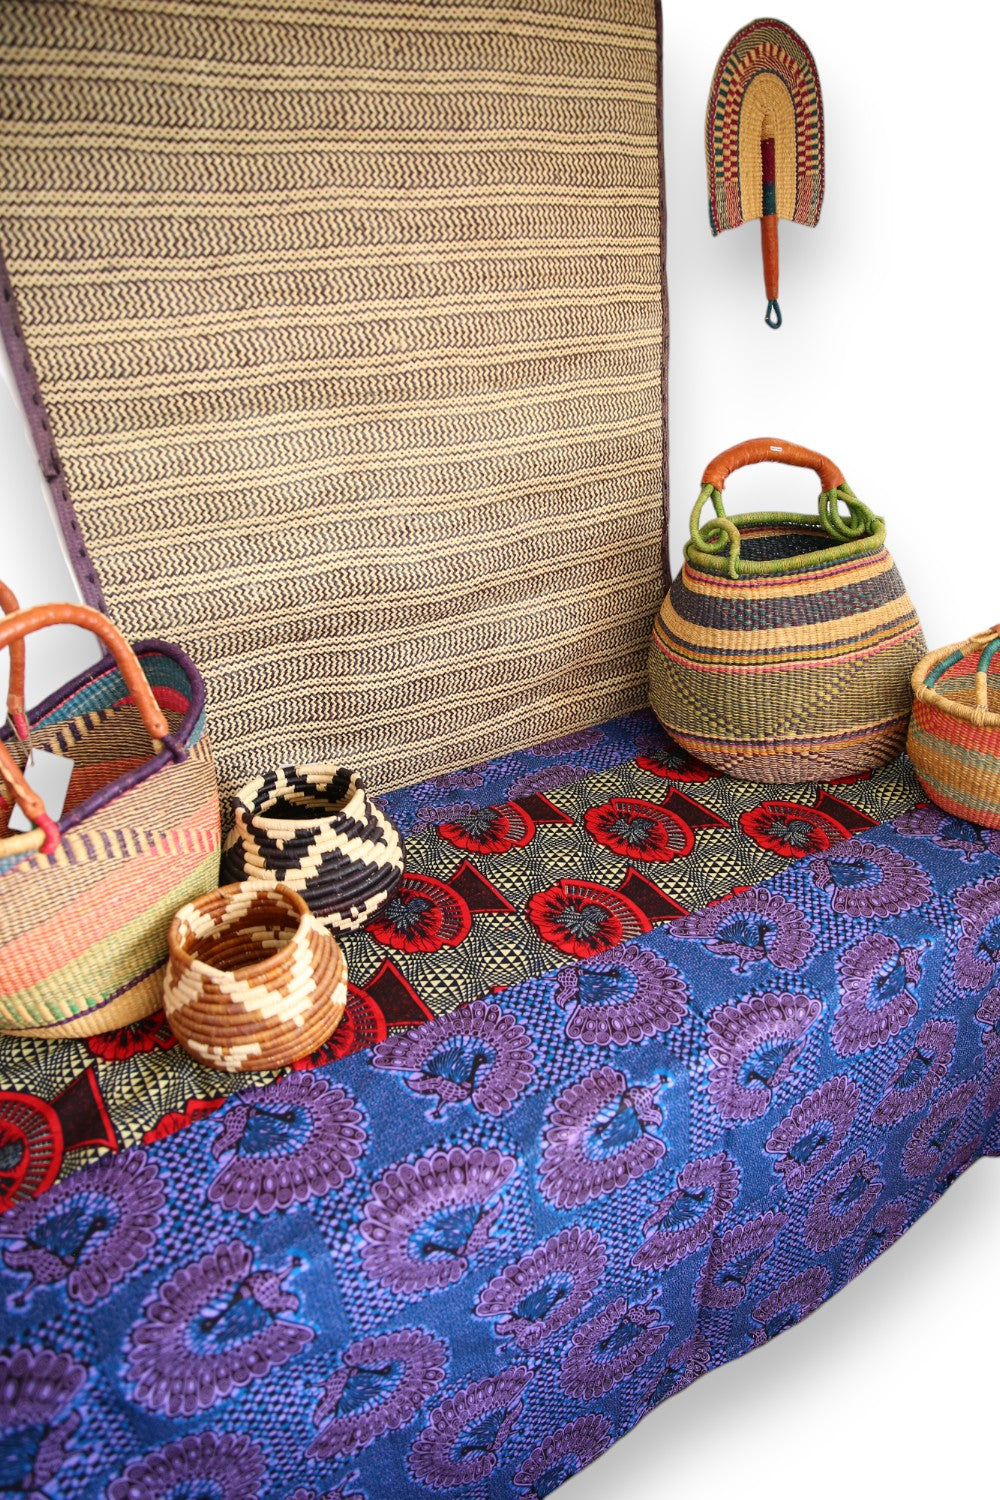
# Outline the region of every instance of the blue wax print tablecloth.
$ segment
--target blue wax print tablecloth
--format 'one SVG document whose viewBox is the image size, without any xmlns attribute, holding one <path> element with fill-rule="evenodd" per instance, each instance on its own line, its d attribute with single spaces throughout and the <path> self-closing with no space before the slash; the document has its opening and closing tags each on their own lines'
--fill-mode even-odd
<svg viewBox="0 0 1000 1500">
<path fill-rule="evenodd" d="M 470 1500 L 547 1494 L 601 1452 L 658 1402 L 805 1316 L 897 1238 L 973 1160 L 1000 1150 L 1000 859 L 989 840 L 930 809 L 922 809 L 788 868 L 771 881 L 593 958 L 568 965 L 386 1039 L 376 1049 L 233 1096 L 216 1114 L 165 1140 L 98 1160 L 0 1218 L 0 1493 L 96 1500 L 304 1500 L 462 1495 Z"/>
</svg>

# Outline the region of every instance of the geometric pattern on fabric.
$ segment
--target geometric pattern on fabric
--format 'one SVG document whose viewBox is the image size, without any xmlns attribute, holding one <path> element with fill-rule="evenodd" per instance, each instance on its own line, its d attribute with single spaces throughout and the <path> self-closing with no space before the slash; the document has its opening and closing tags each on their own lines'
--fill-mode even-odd
<svg viewBox="0 0 1000 1500">
<path fill-rule="evenodd" d="M 289 1500 L 320 1495 L 413 1499 L 458 1492 L 480 1500 L 546 1495 L 597 1456 L 664 1398 L 799 1321 L 884 1251 L 981 1155 L 1000 1153 L 1000 943 L 1000 855 L 985 841 L 922 809 L 789 865 L 768 883 L 588 959 L 573 961 L 361 1053 L 235 1096 L 182 1134 L 96 1162 L 0 1217 L 0 1294 L 5 1306 L 0 1422 L 18 1441 L 4 1456 L 12 1486 L 91 1500 L 180 1492 Z"/>
<path fill-rule="evenodd" d="M 265 766 L 331 760 L 362 768 L 377 791 L 636 708 L 644 699 L 648 628 L 662 591 L 665 311 L 658 136 L 660 47 L 656 0 L 533 0 L 529 8 L 454 2 L 180 4 L 175 0 L 90 0 L 82 6 L 7 0 L 0 6 L 0 214 L 5 335 L 81 589 L 132 638 L 157 633 L 187 648 L 207 679 L 209 727 L 224 789 L 231 791 Z"/>
<path fill-rule="evenodd" d="M 375 1044 L 391 1031 L 421 1023 L 548 969 L 568 957 L 585 958 L 698 910 L 741 887 L 755 886 L 792 862 L 859 834 L 914 805 L 914 786 L 903 761 L 845 786 L 764 787 L 716 776 L 675 748 L 648 711 L 393 794 L 384 803 L 407 839 L 407 874 L 397 891 L 362 932 L 341 934 L 350 982 L 346 1016 L 326 1048 L 297 1066 L 305 1069 Z M 161 1016 L 113 1035 L 53 1045 L 0 1038 L 0 1086 L 54 1110 L 87 1079 L 114 1127 L 111 1139 L 62 1134 L 59 1171 L 65 1175 L 110 1149 L 146 1142 L 197 1119 L 233 1090 L 253 1085 L 207 1068 L 177 1047 Z M 7 1178 L 8 1199 L 29 1189 Z"/>
</svg>

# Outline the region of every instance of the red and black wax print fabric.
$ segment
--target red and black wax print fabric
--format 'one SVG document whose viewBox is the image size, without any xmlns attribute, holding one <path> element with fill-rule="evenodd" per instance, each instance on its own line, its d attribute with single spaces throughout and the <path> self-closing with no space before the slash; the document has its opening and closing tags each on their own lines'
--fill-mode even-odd
<svg viewBox="0 0 1000 1500">
<path fill-rule="evenodd" d="M 407 841 L 407 871 L 397 892 L 364 931 L 342 938 L 352 987 L 346 1017 L 329 1045 L 296 1067 L 305 1070 L 383 1041 L 388 1035 L 574 959 L 586 959 L 771 877 L 788 864 L 865 831 L 914 806 L 916 786 L 905 761 L 848 784 L 767 786 L 720 777 L 676 748 L 646 711 L 389 794 L 382 800 Z M 97 1155 L 168 1135 L 211 1111 L 249 1080 L 207 1069 L 177 1046 L 161 1014 L 118 1032 L 75 1041 L 0 1040 L 0 1205 L 31 1196 Z"/>
</svg>

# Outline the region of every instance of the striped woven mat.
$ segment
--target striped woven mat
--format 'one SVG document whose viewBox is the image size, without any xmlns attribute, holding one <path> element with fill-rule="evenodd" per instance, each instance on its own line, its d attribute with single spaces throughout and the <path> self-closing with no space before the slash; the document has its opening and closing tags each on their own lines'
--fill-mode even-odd
<svg viewBox="0 0 1000 1500">
<path fill-rule="evenodd" d="M 0 8 L 0 211 L 5 331 L 73 562 L 88 601 L 105 608 L 129 637 L 166 637 L 187 649 L 207 676 L 210 732 L 223 779 L 230 787 L 272 764 L 330 758 L 361 767 L 379 790 L 620 714 L 644 701 L 647 634 L 660 597 L 663 506 L 662 310 L 657 17 L 654 0 L 513 0 L 508 4 L 343 0 L 4 0 Z"/>
</svg>

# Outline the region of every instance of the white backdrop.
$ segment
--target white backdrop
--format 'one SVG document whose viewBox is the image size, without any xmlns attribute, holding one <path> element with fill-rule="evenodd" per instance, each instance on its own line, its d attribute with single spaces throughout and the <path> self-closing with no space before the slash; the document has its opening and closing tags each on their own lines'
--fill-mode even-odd
<svg viewBox="0 0 1000 1500">
<path fill-rule="evenodd" d="M 706 459 L 740 438 L 767 433 L 816 447 L 838 461 L 858 495 L 887 519 L 890 545 L 933 645 L 948 643 L 1000 619 L 997 559 L 1000 532 L 992 473 L 998 306 L 996 291 L 995 101 L 988 73 L 1000 39 L 998 9 L 960 0 L 948 7 L 795 0 L 780 15 L 804 35 L 817 61 L 825 103 L 827 192 L 819 228 L 781 226 L 781 331 L 766 330 L 758 226 L 709 236 L 703 142 L 705 101 L 715 62 L 727 39 L 754 14 L 728 0 L 664 1 L 668 224 L 671 319 L 671 475 L 675 563 Z M 771 1346 L 705 1379 L 664 1407 L 564 1491 L 568 1500 L 604 1500 L 610 1486 L 641 1500 L 679 1496 L 843 1500 L 845 1487 L 858 1497 L 996 1494 L 994 1369 L 1000 1319 L 995 1263 L 1000 1240 L 1000 1168 L 988 1162 L 975 1167 L 911 1233 L 833 1302 Z M 28 603 L 75 595 L 20 417 L 8 388 L 0 381 L 0 572 Z M 735 508 L 802 508 L 815 497 L 809 475 L 766 468 L 747 471 L 727 491 Z M 63 634 L 29 651 L 29 696 L 37 698 L 91 657 L 88 643 Z"/>
<path fill-rule="evenodd" d="M 945 8 L 858 0 L 791 0 L 776 13 L 803 35 L 817 62 L 825 104 L 827 193 L 817 229 L 780 225 L 782 330 L 767 330 L 757 224 L 712 237 L 709 231 L 703 137 L 706 97 L 718 54 L 755 11 L 727 0 L 664 1 L 668 254 L 671 327 L 670 423 L 673 557 L 678 560 L 705 460 L 738 439 L 766 433 L 802 442 L 835 458 L 858 495 L 887 519 L 888 541 L 933 646 L 955 641 L 1000 619 L 997 559 L 1000 529 L 990 457 L 996 429 L 997 198 L 984 154 L 994 150 L 996 95 L 980 85 L 977 59 L 995 57 L 1000 34 L 997 9 L 959 0 Z M 976 1165 L 910 1233 L 832 1302 L 768 1347 L 708 1376 L 646 1419 L 635 1432 L 565 1488 L 566 1500 L 606 1500 L 610 1489 L 636 1500 L 834 1500 L 997 1495 L 995 1352 L 1000 1334 L 1000 1294 L 995 1269 L 1000 1243 L 1000 1163 Z M 817 489 L 808 474 L 760 466 L 731 481 L 726 493 L 736 508 L 803 508 Z"/>
</svg>

